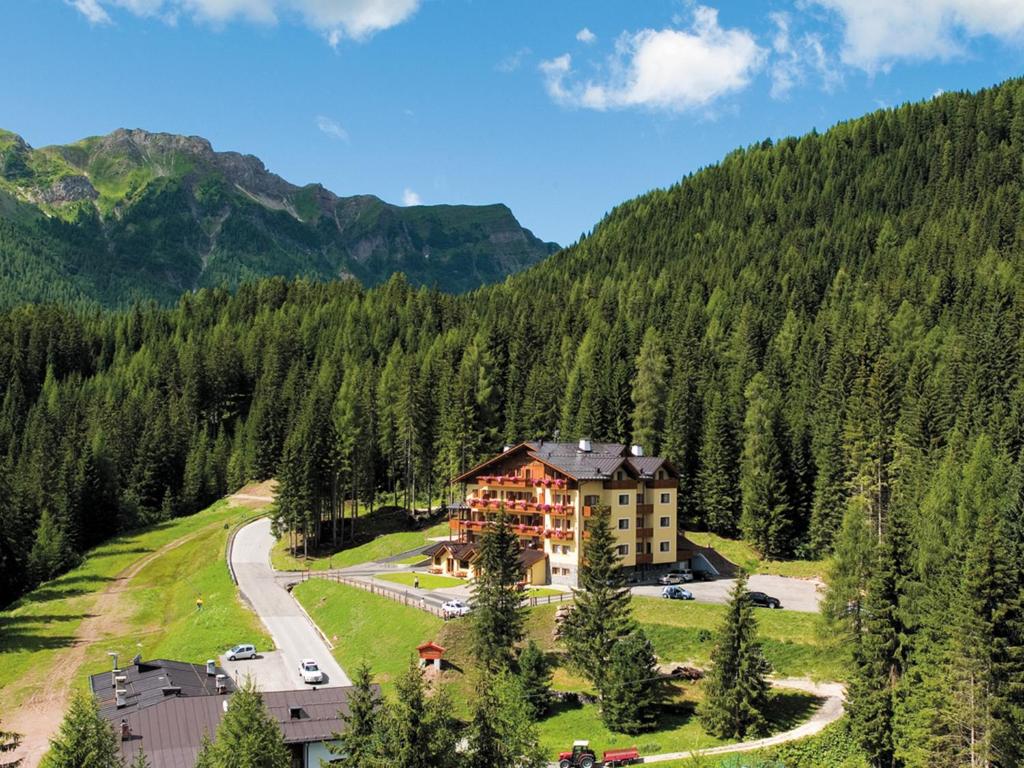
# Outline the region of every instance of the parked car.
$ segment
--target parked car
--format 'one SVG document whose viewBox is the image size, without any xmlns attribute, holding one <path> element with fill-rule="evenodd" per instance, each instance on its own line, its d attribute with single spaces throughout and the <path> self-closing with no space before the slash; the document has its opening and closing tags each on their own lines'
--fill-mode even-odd
<svg viewBox="0 0 1024 768">
<path fill-rule="evenodd" d="M 470 605 L 460 600 L 451 600 L 441 604 L 442 612 L 445 618 L 451 618 L 464 616 L 468 614 L 472 609 Z"/>
<path fill-rule="evenodd" d="M 694 577 L 692 570 L 688 569 L 678 569 L 669 571 L 659 578 L 659 583 L 663 585 L 683 584 L 693 581 Z"/>
<path fill-rule="evenodd" d="M 300 662 L 300 676 L 304 683 L 309 684 L 317 684 L 324 682 L 324 674 L 319 668 L 317 662 L 311 659 L 305 659 Z"/>
<path fill-rule="evenodd" d="M 228 650 L 225 655 L 228 661 L 233 661 L 245 659 L 254 659 L 257 655 L 254 645 L 248 644 L 239 644 Z"/>
<path fill-rule="evenodd" d="M 753 605 L 767 608 L 778 609 L 782 607 L 780 601 L 776 598 L 770 596 L 763 592 L 752 591 L 748 593 L 748 598 Z"/>
<path fill-rule="evenodd" d="M 689 600 L 693 599 L 693 594 L 688 590 L 678 585 L 669 585 L 664 587 L 661 593 L 661 597 L 671 599 L 676 599 Z"/>
</svg>

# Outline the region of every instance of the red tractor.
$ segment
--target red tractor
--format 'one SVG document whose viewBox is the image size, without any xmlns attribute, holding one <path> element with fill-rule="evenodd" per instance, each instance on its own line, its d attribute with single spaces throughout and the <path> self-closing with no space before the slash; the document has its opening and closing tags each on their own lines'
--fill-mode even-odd
<svg viewBox="0 0 1024 768">
<path fill-rule="evenodd" d="M 640 759 L 639 752 L 635 746 L 627 749 L 609 750 L 604 752 L 602 761 L 598 763 L 595 751 L 590 748 L 589 741 L 583 740 L 574 741 L 572 751 L 560 752 L 558 764 L 559 768 L 594 768 L 599 765 L 609 768 L 637 763 Z"/>
</svg>

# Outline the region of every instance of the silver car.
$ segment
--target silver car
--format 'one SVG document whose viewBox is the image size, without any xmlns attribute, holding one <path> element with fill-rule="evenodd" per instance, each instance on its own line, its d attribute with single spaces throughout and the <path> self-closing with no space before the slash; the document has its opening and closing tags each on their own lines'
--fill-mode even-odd
<svg viewBox="0 0 1024 768">
<path fill-rule="evenodd" d="M 250 644 L 239 644 L 227 651 L 225 655 L 228 661 L 233 661 L 245 659 L 253 659 L 257 656 L 255 646 Z"/>
</svg>

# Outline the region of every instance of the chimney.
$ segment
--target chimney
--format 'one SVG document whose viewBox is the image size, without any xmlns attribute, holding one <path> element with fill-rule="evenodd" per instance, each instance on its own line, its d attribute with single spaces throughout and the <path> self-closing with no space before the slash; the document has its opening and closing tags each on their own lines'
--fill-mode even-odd
<svg viewBox="0 0 1024 768">
<path fill-rule="evenodd" d="M 131 738 L 131 729 L 126 719 L 122 718 L 120 725 L 121 741 L 129 741 Z"/>
<path fill-rule="evenodd" d="M 127 690 L 118 688 L 115 692 L 116 698 L 116 708 L 122 708 L 127 706 Z"/>
<path fill-rule="evenodd" d="M 226 693 L 227 687 L 227 676 L 224 674 L 217 674 L 215 679 L 216 681 L 216 690 L 218 694 Z"/>
<path fill-rule="evenodd" d="M 590 438 L 580 438 L 578 446 L 578 451 L 581 452 L 588 453 L 592 451 L 592 444 Z"/>
<path fill-rule="evenodd" d="M 112 688 L 117 688 L 118 684 L 118 678 L 121 676 L 120 673 L 122 671 L 115 666 L 112 672 L 111 680 L 112 682 Z"/>
<path fill-rule="evenodd" d="M 208 676 L 212 676 L 216 675 L 216 661 L 211 659 L 206 661 L 206 673 Z"/>
<path fill-rule="evenodd" d="M 644 451 L 642 446 L 637 444 L 631 445 L 631 452 L 632 456 L 637 457 L 644 457 Z"/>
</svg>

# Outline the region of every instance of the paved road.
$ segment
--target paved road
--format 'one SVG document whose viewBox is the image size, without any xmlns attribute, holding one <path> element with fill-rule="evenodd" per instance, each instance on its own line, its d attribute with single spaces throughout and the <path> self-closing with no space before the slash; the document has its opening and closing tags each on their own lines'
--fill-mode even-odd
<svg viewBox="0 0 1024 768">
<path fill-rule="evenodd" d="M 779 576 L 754 574 L 749 577 L 748 588 L 754 591 L 762 591 L 779 599 L 784 609 L 819 613 L 823 592 L 819 589 L 820 581 L 799 579 Z M 695 601 L 722 604 L 728 603 L 729 594 L 735 583 L 735 579 L 718 579 L 708 582 L 696 582 L 683 585 L 693 593 Z M 658 586 L 640 586 L 632 588 L 634 594 L 646 596 L 660 596 L 663 587 Z"/>
<path fill-rule="evenodd" d="M 320 687 L 349 686 L 350 680 L 332 655 L 326 642 L 296 601 L 275 576 L 269 561 L 269 554 L 274 542 L 268 518 L 262 518 L 247 525 L 237 532 L 230 555 L 240 590 L 269 631 L 278 650 L 252 662 L 226 662 L 228 671 L 242 675 L 251 674 L 263 690 L 285 690 L 300 687 L 299 662 L 305 658 L 315 659 L 329 679 Z"/>
</svg>

